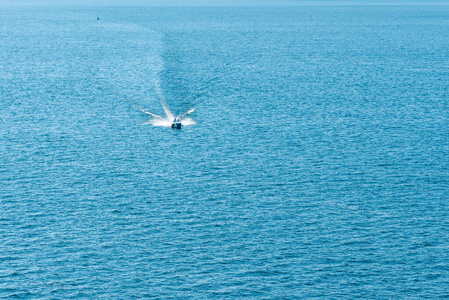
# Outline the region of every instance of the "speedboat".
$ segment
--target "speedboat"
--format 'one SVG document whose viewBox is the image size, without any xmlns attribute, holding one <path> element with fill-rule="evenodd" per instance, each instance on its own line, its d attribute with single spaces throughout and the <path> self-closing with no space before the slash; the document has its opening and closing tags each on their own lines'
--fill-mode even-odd
<svg viewBox="0 0 449 300">
<path fill-rule="evenodd" d="M 182 126 L 181 121 L 179 118 L 175 118 L 172 123 L 171 128 L 176 129 L 181 129 Z"/>
</svg>

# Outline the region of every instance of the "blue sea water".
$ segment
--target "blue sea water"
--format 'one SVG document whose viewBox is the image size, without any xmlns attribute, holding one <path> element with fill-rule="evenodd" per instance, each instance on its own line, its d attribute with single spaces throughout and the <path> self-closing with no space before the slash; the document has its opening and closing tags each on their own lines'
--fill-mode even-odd
<svg viewBox="0 0 449 300">
<path fill-rule="evenodd" d="M 246 298 L 265 299 L 319 298 L 344 299 L 448 298 L 449 294 L 449 6 L 156 7 L 130 8 L 24 7 L 0 5 L 0 298 L 48 299 L 127 298 L 210 299 Z M 179 130 L 154 125 L 155 118 L 145 112 L 164 116 L 163 102 L 176 116 L 196 107 L 189 117 L 196 122 Z"/>
</svg>

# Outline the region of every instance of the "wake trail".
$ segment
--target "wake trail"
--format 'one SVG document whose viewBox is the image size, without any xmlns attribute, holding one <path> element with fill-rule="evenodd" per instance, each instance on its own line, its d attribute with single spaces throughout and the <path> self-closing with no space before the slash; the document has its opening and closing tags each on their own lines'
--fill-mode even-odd
<svg viewBox="0 0 449 300">
<path fill-rule="evenodd" d="M 171 111 L 168 106 L 165 102 L 166 101 L 161 100 L 160 102 L 166 115 L 168 119 L 173 120 L 174 116 L 174 115 Z"/>
<path fill-rule="evenodd" d="M 186 112 L 174 115 L 166 101 L 161 88 L 159 79 L 155 80 L 155 85 L 156 95 L 163 110 L 165 114 L 165 117 L 158 115 L 141 108 L 138 109 L 154 118 L 150 120 L 146 123 L 156 126 L 170 127 L 173 123 L 174 119 L 180 119 L 183 126 L 196 124 L 196 121 L 189 117 L 189 115 L 196 111 L 196 107 L 198 103 L 206 98 L 210 86 L 217 83 L 220 77 L 216 76 L 210 79 L 207 83 L 200 88 L 194 93 L 191 94 L 191 96 L 185 99 L 191 99 L 190 101 L 195 100 L 188 107 L 187 105 L 181 110 Z"/>
<path fill-rule="evenodd" d="M 171 127 L 175 118 L 175 116 L 171 111 L 167 104 L 162 101 L 160 101 L 166 116 L 164 117 L 158 115 L 150 112 L 142 108 L 137 108 L 141 111 L 153 117 L 153 119 L 151 119 L 147 122 L 145 123 L 150 124 L 154 126 L 167 127 Z M 196 109 L 194 107 L 193 109 L 191 109 L 187 112 L 181 115 L 176 117 L 176 118 L 180 119 L 183 126 L 193 125 L 196 124 L 196 121 L 190 118 L 185 117 Z"/>
<path fill-rule="evenodd" d="M 156 118 L 163 119 L 164 119 L 164 118 L 160 116 L 147 111 L 141 108 L 139 110 Z"/>
<path fill-rule="evenodd" d="M 197 109 L 195 108 L 191 108 L 191 109 L 182 115 L 181 114 L 180 118 L 184 118 L 185 117 L 191 113 L 192 113 Z"/>
</svg>

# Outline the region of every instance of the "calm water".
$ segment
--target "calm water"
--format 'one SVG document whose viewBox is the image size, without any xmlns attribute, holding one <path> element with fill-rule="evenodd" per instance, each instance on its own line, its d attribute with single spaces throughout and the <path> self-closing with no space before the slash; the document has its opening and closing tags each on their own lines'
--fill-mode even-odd
<svg viewBox="0 0 449 300">
<path fill-rule="evenodd" d="M 84 298 L 274 298 L 440 298 L 449 297 L 449 6 L 404 7 L 174 8 L 18 8 L 2 6 L 0 16 L 0 297 L 61 299 Z M 153 118 L 139 109 L 164 116 L 161 100 L 177 115 L 195 106 L 196 111 L 189 116 L 197 123 L 178 130 L 153 125 Z"/>
</svg>

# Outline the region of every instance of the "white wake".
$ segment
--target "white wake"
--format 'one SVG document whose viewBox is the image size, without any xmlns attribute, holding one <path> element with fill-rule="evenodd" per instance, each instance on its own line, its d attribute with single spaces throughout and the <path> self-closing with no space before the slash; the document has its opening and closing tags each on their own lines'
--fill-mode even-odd
<svg viewBox="0 0 449 300">
<path fill-rule="evenodd" d="M 172 124 L 175 118 L 180 119 L 182 126 L 187 126 L 196 124 L 196 121 L 186 116 L 195 111 L 195 108 L 191 108 L 185 113 L 178 116 L 176 116 L 172 113 L 167 104 L 161 101 L 161 104 L 163 108 L 165 115 L 166 116 L 160 116 L 156 114 L 150 112 L 142 108 L 140 110 L 145 113 L 151 116 L 153 118 L 146 122 L 146 123 L 154 126 L 163 127 L 171 127 Z"/>
</svg>

